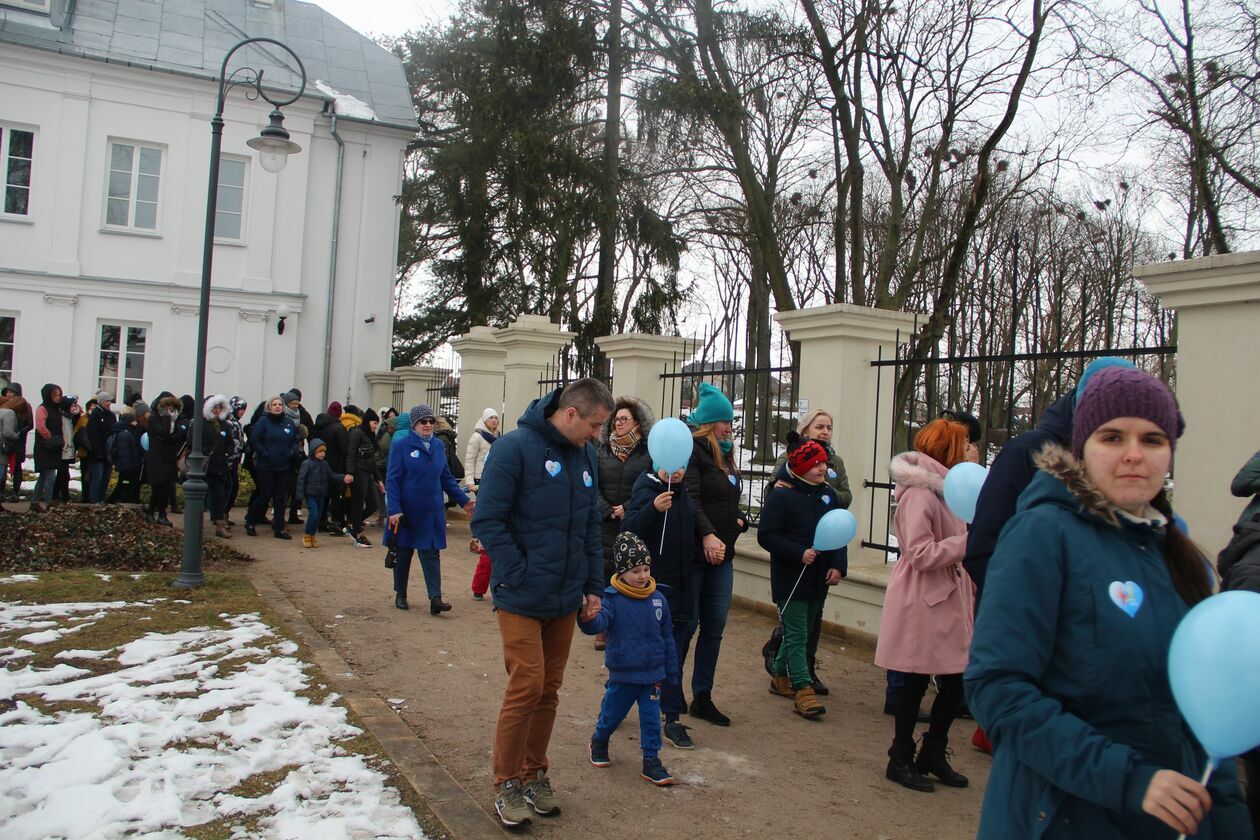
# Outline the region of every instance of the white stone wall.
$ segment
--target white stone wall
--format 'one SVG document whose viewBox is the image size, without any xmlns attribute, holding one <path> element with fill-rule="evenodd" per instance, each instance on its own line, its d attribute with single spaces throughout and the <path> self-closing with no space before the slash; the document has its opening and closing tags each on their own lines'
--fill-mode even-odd
<svg viewBox="0 0 1260 840">
<path fill-rule="evenodd" d="M 96 384 L 98 325 L 102 321 L 144 324 L 150 329 L 143 392 L 147 398 L 164 389 L 180 393 L 192 391 L 212 113 L 217 86 L 204 80 L 10 47 L 0 53 L 0 124 L 36 129 L 30 216 L 25 221 L 0 216 L 0 314 L 18 316 L 13 377 L 34 394 L 45 380 L 85 394 Z M 321 100 L 306 97 L 285 109 L 285 126 L 303 149 L 278 176 L 264 172 L 245 143 L 266 123 L 269 105 L 248 101 L 240 88 L 229 93 L 222 153 L 252 161 L 247 170 L 242 242 L 215 246 L 207 390 L 241 394 L 251 401 L 298 384 L 313 410 L 322 400 L 324 359 L 331 358 L 328 399 L 370 401 L 366 371 L 388 368 L 398 213 L 393 197 L 400 189 L 405 131 L 338 119 L 338 129 L 346 144 L 332 350 L 326 353 L 325 330 L 337 147 Z M 152 236 L 103 231 L 109 139 L 143 141 L 164 147 L 158 228 Z M 283 302 L 291 309 L 284 336 L 276 335 L 274 311 Z"/>
</svg>

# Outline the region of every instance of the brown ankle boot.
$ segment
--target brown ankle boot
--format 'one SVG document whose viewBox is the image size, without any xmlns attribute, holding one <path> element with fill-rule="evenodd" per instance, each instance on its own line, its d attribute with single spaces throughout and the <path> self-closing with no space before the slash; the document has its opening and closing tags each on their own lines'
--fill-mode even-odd
<svg viewBox="0 0 1260 840">
<path fill-rule="evenodd" d="M 311 535 L 303 535 L 303 544 L 305 548 L 314 548 L 315 546 L 314 537 Z"/>
<path fill-rule="evenodd" d="M 786 676 L 773 676 L 769 688 L 770 693 L 776 695 L 789 698 L 795 697 L 795 693 L 792 688 L 790 678 Z"/>
<path fill-rule="evenodd" d="M 795 691 L 795 712 L 807 718 L 816 718 L 826 712 L 825 706 L 818 700 L 812 686 L 808 686 Z"/>
<path fill-rule="evenodd" d="M 215 530 L 215 536 L 219 538 L 230 539 L 231 535 L 227 528 L 227 527 L 223 520 L 218 520 L 214 522 Z"/>
</svg>

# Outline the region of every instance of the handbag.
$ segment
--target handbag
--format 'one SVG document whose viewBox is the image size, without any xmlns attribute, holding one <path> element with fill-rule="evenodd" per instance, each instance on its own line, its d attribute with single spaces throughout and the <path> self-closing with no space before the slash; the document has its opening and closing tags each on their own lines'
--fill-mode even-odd
<svg viewBox="0 0 1260 840">
<path fill-rule="evenodd" d="M 186 443 L 181 449 L 176 459 L 175 465 L 177 472 L 180 477 L 185 477 L 189 472 L 188 456 L 190 452 L 190 447 Z"/>
</svg>

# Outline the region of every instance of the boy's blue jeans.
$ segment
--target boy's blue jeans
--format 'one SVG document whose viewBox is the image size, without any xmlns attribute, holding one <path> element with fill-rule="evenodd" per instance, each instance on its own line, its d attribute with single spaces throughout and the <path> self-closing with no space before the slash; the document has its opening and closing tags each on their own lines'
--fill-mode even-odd
<svg viewBox="0 0 1260 840">
<path fill-rule="evenodd" d="M 307 495 L 305 499 L 308 509 L 308 515 L 304 525 L 304 534 L 311 536 L 316 535 L 320 521 L 327 505 L 328 497 Z"/>
<path fill-rule="evenodd" d="M 637 701 L 639 708 L 640 740 L 644 759 L 654 759 L 658 757 L 661 746 L 660 695 L 656 685 L 614 682 L 610 680 L 606 685 L 606 691 L 601 704 L 601 708 L 593 739 L 606 743 L 633 706 Z"/>
</svg>

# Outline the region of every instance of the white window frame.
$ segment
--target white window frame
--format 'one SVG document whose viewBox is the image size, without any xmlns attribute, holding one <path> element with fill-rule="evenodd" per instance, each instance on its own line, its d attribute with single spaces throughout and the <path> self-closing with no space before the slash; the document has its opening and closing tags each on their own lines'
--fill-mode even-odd
<svg viewBox="0 0 1260 840">
<path fill-rule="evenodd" d="M 139 382 L 139 392 L 143 393 L 148 364 L 148 351 L 153 334 L 153 328 L 151 323 L 107 319 L 100 319 L 97 324 L 94 345 L 96 355 L 93 370 L 98 390 L 103 389 L 113 393 L 117 402 L 123 402 L 124 398 L 125 384 L 130 378 L 126 376 L 126 363 L 128 330 L 134 328 L 145 330 L 145 345 L 141 375 Z M 117 352 L 118 362 L 112 382 L 102 381 L 101 366 L 102 355 L 106 352 Z M 107 327 L 119 327 L 119 349 L 115 351 L 107 351 L 102 346 L 103 329 Z"/>
<path fill-rule="evenodd" d="M 163 144 L 109 136 L 106 144 L 105 167 L 105 182 L 102 199 L 102 231 L 157 237 L 161 236 L 163 199 L 166 177 L 168 148 Z M 156 151 L 160 156 L 154 228 L 138 227 L 135 223 L 138 185 L 141 174 L 139 170 L 139 159 L 141 150 Z M 116 145 L 131 146 L 135 148 L 130 172 L 131 180 L 129 186 L 127 224 L 109 223 L 110 182 L 113 171 L 113 152 Z"/>
<path fill-rule="evenodd" d="M 4 6 L 15 7 L 19 9 L 36 12 L 49 13 L 50 9 L 50 5 L 49 0 L 0 0 L 0 6 Z"/>
<path fill-rule="evenodd" d="M 34 144 L 32 148 L 31 171 L 28 179 L 27 192 L 27 212 L 23 214 L 5 212 L 4 208 L 6 203 L 8 186 L 7 182 L 9 166 L 10 132 L 16 130 L 34 134 L 33 145 L 38 138 L 38 132 L 34 126 L 0 121 L 0 220 L 23 222 L 29 223 L 33 221 L 34 213 Z"/>
<path fill-rule="evenodd" d="M 13 320 L 13 335 L 11 343 L 0 339 L 0 347 L 9 346 L 9 356 L 10 366 L 9 370 L 0 366 L 0 387 L 5 387 L 12 382 L 13 369 L 16 365 L 16 348 L 18 329 L 18 313 L 0 310 L 0 320 L 9 319 Z"/>
<path fill-rule="evenodd" d="M 222 164 L 230 162 L 240 164 L 242 169 L 240 224 L 240 232 L 238 237 L 223 236 L 218 233 L 218 214 L 225 212 L 216 204 L 215 235 L 215 244 L 238 245 L 246 245 L 247 217 L 247 200 L 249 192 L 251 161 L 249 157 L 230 155 L 222 155 L 220 160 L 219 183 L 219 190 L 223 188 L 222 178 L 223 168 Z"/>
</svg>

